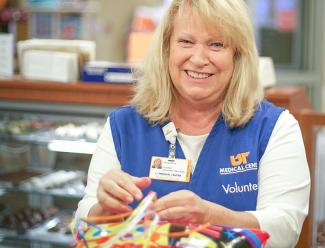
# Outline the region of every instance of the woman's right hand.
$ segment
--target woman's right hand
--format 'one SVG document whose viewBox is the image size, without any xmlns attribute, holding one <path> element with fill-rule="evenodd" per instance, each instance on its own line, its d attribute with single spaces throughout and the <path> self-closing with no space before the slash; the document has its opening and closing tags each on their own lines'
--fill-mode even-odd
<svg viewBox="0 0 325 248">
<path fill-rule="evenodd" d="M 146 177 L 134 177 L 126 173 L 119 169 L 112 169 L 105 174 L 100 180 L 97 192 L 98 203 L 93 206 L 89 212 L 89 216 L 99 215 L 120 213 L 132 211 L 132 207 L 127 206 L 135 200 L 141 200 L 143 196 L 141 189 L 148 187 L 151 183 L 150 178 Z"/>
</svg>

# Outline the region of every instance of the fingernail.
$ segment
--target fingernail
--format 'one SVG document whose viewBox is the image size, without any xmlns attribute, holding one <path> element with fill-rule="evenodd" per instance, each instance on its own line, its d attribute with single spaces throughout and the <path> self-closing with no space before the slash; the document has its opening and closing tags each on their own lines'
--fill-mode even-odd
<svg viewBox="0 0 325 248">
<path fill-rule="evenodd" d="M 128 206 L 125 206 L 125 210 L 128 211 L 132 211 L 132 208 Z"/>
<path fill-rule="evenodd" d="M 122 210 L 122 212 L 131 212 L 132 210 L 132 208 L 128 207 L 123 207 Z"/>
<path fill-rule="evenodd" d="M 139 200 L 142 198 L 142 193 L 141 192 L 137 192 L 135 195 L 136 199 Z"/>
<path fill-rule="evenodd" d="M 129 203 L 133 202 L 133 197 L 129 196 L 127 196 L 126 199 L 127 202 Z"/>
</svg>

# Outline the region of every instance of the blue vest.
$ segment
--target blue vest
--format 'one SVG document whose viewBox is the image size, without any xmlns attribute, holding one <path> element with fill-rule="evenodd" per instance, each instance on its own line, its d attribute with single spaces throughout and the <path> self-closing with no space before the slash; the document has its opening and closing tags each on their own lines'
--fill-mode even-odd
<svg viewBox="0 0 325 248">
<path fill-rule="evenodd" d="M 159 198 L 171 192 L 184 189 L 192 191 L 204 199 L 237 211 L 244 211 L 255 210 L 258 191 L 258 176 L 259 162 L 265 150 L 276 122 L 283 110 L 264 100 L 257 109 L 254 116 L 245 126 L 231 129 L 226 124 L 221 115 L 217 120 L 208 136 L 198 159 L 194 172 L 191 176 L 189 183 L 152 180 L 150 187 L 143 190 L 145 196 L 149 190 L 155 191 Z M 151 157 L 156 156 L 168 157 L 169 145 L 164 136 L 161 124 L 152 125 L 133 108 L 129 106 L 124 106 L 110 113 L 110 123 L 116 152 L 123 171 L 138 177 L 147 177 L 149 173 Z M 176 158 L 186 158 L 177 140 L 176 147 Z M 134 208 L 137 203 L 131 204 Z"/>
</svg>

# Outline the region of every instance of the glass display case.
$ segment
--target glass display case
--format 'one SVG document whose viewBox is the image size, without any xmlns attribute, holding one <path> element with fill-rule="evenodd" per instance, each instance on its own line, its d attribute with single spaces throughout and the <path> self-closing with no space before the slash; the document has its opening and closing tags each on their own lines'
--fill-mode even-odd
<svg viewBox="0 0 325 248">
<path fill-rule="evenodd" d="M 82 196 L 84 191 L 86 180 L 86 173 L 90 159 L 95 147 L 96 141 L 103 128 L 105 118 L 88 117 L 54 114 L 45 114 L 16 111 L 0 111 L 0 217 L 0 246 L 13 247 L 58 247 L 68 247 L 73 246 L 73 238 L 70 232 L 69 224 L 72 220 L 73 212 Z"/>
</svg>

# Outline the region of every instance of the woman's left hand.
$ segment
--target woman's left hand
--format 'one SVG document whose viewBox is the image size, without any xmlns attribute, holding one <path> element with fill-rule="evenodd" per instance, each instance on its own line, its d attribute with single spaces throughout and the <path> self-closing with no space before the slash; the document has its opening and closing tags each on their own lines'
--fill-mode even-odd
<svg viewBox="0 0 325 248">
<path fill-rule="evenodd" d="M 200 198 L 199 196 L 192 192 L 187 190 L 181 190 L 179 191 L 173 192 L 160 198 L 154 203 L 154 207 L 157 212 L 162 220 L 167 220 L 188 223 L 204 223 L 209 222 L 209 206 L 206 201 Z"/>
</svg>

